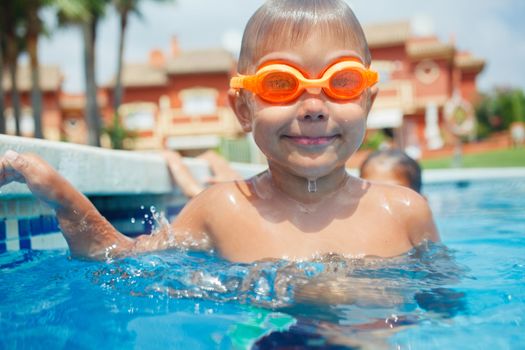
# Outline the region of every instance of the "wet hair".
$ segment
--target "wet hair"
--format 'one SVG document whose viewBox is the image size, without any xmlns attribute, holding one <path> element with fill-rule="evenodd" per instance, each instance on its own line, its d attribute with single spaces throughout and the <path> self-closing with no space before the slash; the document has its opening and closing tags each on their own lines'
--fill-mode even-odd
<svg viewBox="0 0 525 350">
<path fill-rule="evenodd" d="M 421 168 L 418 163 L 404 152 L 398 149 L 390 149 L 377 151 L 370 154 L 361 165 L 360 170 L 361 176 L 365 172 L 367 167 L 374 164 L 379 164 L 384 165 L 389 168 L 394 172 L 398 172 L 407 179 L 410 185 L 410 188 L 419 193 L 421 192 L 422 183 Z"/>
<path fill-rule="evenodd" d="M 314 31 L 320 31 L 331 37 L 339 38 L 344 45 L 356 50 L 362 57 L 366 66 L 370 65 L 371 60 L 369 48 L 361 25 L 350 7 L 343 0 L 268 0 L 256 11 L 247 23 L 243 36 L 237 72 L 246 74 L 259 58 L 279 47 L 293 47 L 294 43 L 302 42 Z"/>
</svg>

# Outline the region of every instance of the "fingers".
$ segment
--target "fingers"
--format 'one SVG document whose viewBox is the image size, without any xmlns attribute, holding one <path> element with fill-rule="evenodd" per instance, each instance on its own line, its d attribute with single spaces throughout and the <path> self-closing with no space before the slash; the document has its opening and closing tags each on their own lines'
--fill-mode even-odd
<svg viewBox="0 0 525 350">
<path fill-rule="evenodd" d="M 10 166 L 5 157 L 1 157 L 3 158 L 0 158 L 0 186 L 2 186 L 8 183 L 9 182 L 7 179 L 7 173 Z"/>
<path fill-rule="evenodd" d="M 0 160 L 0 186 L 7 184 L 14 181 L 20 182 L 24 182 L 24 174 L 27 170 L 29 163 L 20 155 L 16 151 L 8 150 Z"/>
<path fill-rule="evenodd" d="M 5 157 L 13 169 L 22 176 L 25 177 L 25 176 L 30 170 L 30 164 L 23 154 L 22 155 L 14 151 L 10 150 L 9 150 L 5 152 Z"/>
<path fill-rule="evenodd" d="M 27 169 L 29 166 L 29 162 L 21 155 L 14 151 L 10 150 L 9 150 L 5 152 L 5 157 L 12 167 L 19 172 L 23 174 Z"/>
</svg>

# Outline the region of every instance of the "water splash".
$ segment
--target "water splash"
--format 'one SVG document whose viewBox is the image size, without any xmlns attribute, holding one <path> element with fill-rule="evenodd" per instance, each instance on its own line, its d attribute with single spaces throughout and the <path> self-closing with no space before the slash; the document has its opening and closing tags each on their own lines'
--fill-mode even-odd
<svg viewBox="0 0 525 350">
<path fill-rule="evenodd" d="M 228 302 L 232 301 L 269 308 L 289 308 L 301 304 L 355 305 L 360 307 L 391 308 L 397 305 L 413 305 L 417 294 L 420 300 L 442 294 L 432 292 L 437 288 L 455 282 L 465 272 L 456 265 L 442 246 L 435 245 L 424 252 L 415 250 L 400 257 L 388 259 L 347 257 L 339 255 L 319 256 L 310 261 L 294 262 L 281 260 L 256 262 L 252 264 L 234 264 L 205 253 L 191 253 L 183 250 L 144 255 L 113 262 L 112 268 L 105 268 L 105 272 L 96 274 L 96 282 L 139 296 L 177 298 L 194 298 L 219 302 Z"/>
<path fill-rule="evenodd" d="M 172 228 L 170 223 L 167 217 L 163 211 L 158 212 L 154 206 L 150 206 L 150 211 L 152 215 L 151 217 L 153 221 L 153 223 L 150 219 L 150 223 L 154 224 L 155 229 L 153 230 L 152 234 L 158 234 L 161 232 L 165 232 L 167 237 L 166 238 L 166 242 L 169 246 L 173 246 L 175 243 L 175 235 Z"/>
</svg>

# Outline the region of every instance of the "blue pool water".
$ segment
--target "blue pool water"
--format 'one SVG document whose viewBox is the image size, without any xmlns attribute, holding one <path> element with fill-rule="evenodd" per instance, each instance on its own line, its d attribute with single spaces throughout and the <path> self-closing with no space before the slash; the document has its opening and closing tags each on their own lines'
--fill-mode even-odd
<svg viewBox="0 0 525 350">
<path fill-rule="evenodd" d="M 231 264 L 211 254 L 170 251 L 144 255 L 107 263 L 91 262 L 69 259 L 67 251 L 30 251 L 10 252 L 0 255 L 0 348 L 85 349 L 169 348 L 174 349 L 288 348 L 347 349 L 357 348 L 424 349 L 517 349 L 525 347 L 525 179 L 439 184 L 426 186 L 425 192 L 434 213 L 444 244 L 430 245 L 393 259 L 345 259 L 337 256 L 321 257 L 314 262 L 294 263 L 282 261 L 268 261 L 251 264 Z M 313 304 L 321 295 L 332 303 Z"/>
</svg>

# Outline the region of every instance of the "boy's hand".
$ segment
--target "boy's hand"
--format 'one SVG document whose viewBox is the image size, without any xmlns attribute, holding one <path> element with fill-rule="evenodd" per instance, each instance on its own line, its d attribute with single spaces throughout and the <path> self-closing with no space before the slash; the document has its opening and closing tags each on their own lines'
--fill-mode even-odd
<svg viewBox="0 0 525 350">
<path fill-rule="evenodd" d="M 35 196 L 49 205 L 54 209 L 62 232 L 70 248 L 72 255 L 85 258 L 100 259 L 121 255 L 131 252 L 133 241 L 118 232 L 96 209 L 90 201 L 45 161 L 34 154 L 21 154 L 8 150 L 0 159 L 0 186 L 13 182 L 26 183 L 28 187 Z"/>
<path fill-rule="evenodd" d="M 26 183 L 28 187 L 35 196 L 44 201 L 54 208 L 57 206 L 58 194 L 52 186 L 55 178 L 60 176 L 50 165 L 36 155 L 30 154 L 20 154 L 9 149 L 4 155 L 0 157 L 0 187 L 13 182 Z"/>
<path fill-rule="evenodd" d="M 0 159 L 0 187 L 7 184 L 11 182 L 25 182 L 25 180 L 21 173 L 16 170 L 16 168 L 22 168 L 26 167 L 26 162 L 22 160 L 22 162 L 20 161 L 18 153 L 11 150 L 8 150 Z"/>
</svg>

